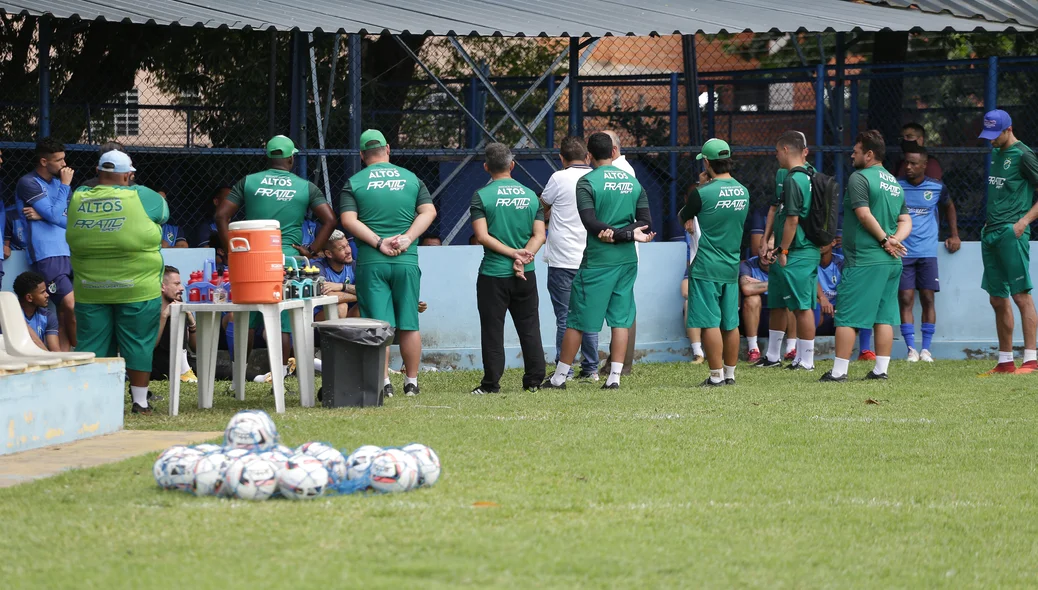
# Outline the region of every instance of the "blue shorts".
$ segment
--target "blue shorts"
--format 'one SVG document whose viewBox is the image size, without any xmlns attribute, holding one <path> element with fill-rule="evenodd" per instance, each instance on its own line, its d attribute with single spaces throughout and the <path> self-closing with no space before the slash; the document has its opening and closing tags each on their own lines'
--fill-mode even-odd
<svg viewBox="0 0 1038 590">
<path fill-rule="evenodd" d="M 57 301 L 61 301 L 67 295 L 73 293 L 72 276 L 72 270 L 69 256 L 57 256 L 38 260 L 35 264 L 35 268 L 45 279 L 49 293 Z"/>
<path fill-rule="evenodd" d="M 900 281 L 899 290 L 905 291 L 910 290 L 931 290 L 935 292 L 940 291 L 938 275 L 938 259 L 934 257 L 924 258 L 903 258 L 903 270 Z"/>
</svg>

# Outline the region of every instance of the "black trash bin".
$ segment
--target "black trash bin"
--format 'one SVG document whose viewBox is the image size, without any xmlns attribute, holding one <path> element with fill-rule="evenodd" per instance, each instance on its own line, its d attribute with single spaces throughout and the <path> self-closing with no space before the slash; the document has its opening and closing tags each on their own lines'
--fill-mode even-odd
<svg viewBox="0 0 1038 590">
<path fill-rule="evenodd" d="M 385 365 L 389 345 L 395 331 L 387 322 L 357 318 L 346 318 L 313 323 L 320 336 L 322 359 L 322 377 L 323 383 L 320 396 L 325 407 L 366 407 L 381 406 Z"/>
</svg>

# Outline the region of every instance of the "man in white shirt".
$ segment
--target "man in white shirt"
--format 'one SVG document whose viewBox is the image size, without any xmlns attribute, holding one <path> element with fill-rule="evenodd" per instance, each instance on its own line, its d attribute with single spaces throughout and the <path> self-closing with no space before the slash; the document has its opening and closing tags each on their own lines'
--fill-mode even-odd
<svg viewBox="0 0 1038 590">
<path fill-rule="evenodd" d="M 560 158 L 564 168 L 554 173 L 545 186 L 541 196 L 548 222 L 547 240 L 544 249 L 544 259 L 548 266 L 547 288 L 552 302 L 557 324 L 555 362 L 558 363 L 563 336 L 566 331 L 571 288 L 572 283 L 581 263 L 586 242 L 586 231 L 580 219 L 576 201 L 576 187 L 578 180 L 593 169 L 588 164 L 588 153 L 584 140 L 579 137 L 566 137 L 560 145 Z M 577 378 L 598 381 L 598 333 L 584 333 L 581 349 L 582 353 L 581 370 Z"/>
</svg>

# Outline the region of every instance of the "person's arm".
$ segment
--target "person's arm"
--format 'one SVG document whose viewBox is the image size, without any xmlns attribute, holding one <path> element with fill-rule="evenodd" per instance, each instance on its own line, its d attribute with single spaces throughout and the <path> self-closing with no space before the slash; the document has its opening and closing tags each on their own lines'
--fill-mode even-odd
<svg viewBox="0 0 1038 590">
<path fill-rule="evenodd" d="M 762 251 L 765 255 L 770 254 L 770 252 L 773 247 L 773 241 L 774 237 L 773 233 L 775 216 L 777 211 L 777 206 L 771 205 L 766 217 L 765 228 L 762 240 Z"/>
<path fill-rule="evenodd" d="M 688 196 L 685 204 L 679 212 L 679 218 L 682 225 L 686 225 L 700 213 L 702 208 L 702 201 L 698 189 L 693 189 Z"/>
<path fill-rule="evenodd" d="M 295 245 L 300 252 L 311 258 L 315 257 L 323 250 L 328 238 L 334 230 L 337 222 L 334 211 L 318 186 L 310 181 L 309 186 L 309 207 L 320 226 L 315 233 L 313 242 L 307 248 L 300 245 Z"/>
<path fill-rule="evenodd" d="M 576 189 L 576 200 L 579 216 L 583 225 L 589 234 L 597 236 L 603 231 L 615 229 L 597 219 L 595 212 L 593 191 L 590 184 L 586 179 L 583 178 L 578 181 Z"/>
<path fill-rule="evenodd" d="M 29 333 L 31 339 L 36 346 L 43 350 L 48 350 L 47 345 L 41 340 L 33 327 L 26 322 L 27 329 Z M 59 349 L 55 349 L 56 352 Z"/>
<path fill-rule="evenodd" d="M 408 239 L 408 245 L 413 242 L 417 241 L 428 229 L 436 218 L 437 212 L 430 194 L 424 182 L 419 181 L 419 190 L 416 209 L 417 215 L 410 227 L 403 235 Z"/>
<path fill-rule="evenodd" d="M 56 352 L 60 351 L 59 332 L 58 320 L 57 315 L 48 313 L 47 316 L 47 323 L 44 334 L 44 337 L 46 345 L 46 350 Z M 35 332 L 30 330 L 31 333 L 35 334 Z"/>
<path fill-rule="evenodd" d="M 807 211 L 804 210 L 804 197 L 800 189 L 800 185 L 794 180 L 794 173 L 790 173 L 783 182 L 783 192 L 786 210 L 786 217 L 783 228 L 783 236 L 782 243 L 776 245 L 781 252 L 788 251 L 794 241 L 799 223 L 799 219 L 801 215 L 806 215 Z"/>
<path fill-rule="evenodd" d="M 822 315 L 834 315 L 834 310 L 832 304 L 825 295 L 821 287 L 821 284 L 816 282 L 817 299 L 819 303 Z"/>
<path fill-rule="evenodd" d="M 1030 186 L 1033 192 L 1038 186 L 1038 159 L 1032 151 L 1025 149 L 1022 155 L 1020 164 L 1021 168 L 1021 173 Z M 1018 238 L 1022 236 L 1024 231 L 1038 218 L 1038 201 L 1036 201 L 1025 215 L 1013 225 L 1014 232 Z"/>
<path fill-rule="evenodd" d="M 945 242 L 946 249 L 951 253 L 955 253 L 960 249 L 961 245 L 957 223 L 957 211 L 953 201 L 949 198 L 947 187 L 943 187 L 939 199 L 938 204 L 941 214 L 948 222 L 950 234 L 948 239 Z"/>
<path fill-rule="evenodd" d="M 620 243 L 621 242 L 642 241 L 636 237 L 637 230 L 647 230 L 651 225 L 651 210 L 649 207 L 647 194 L 643 188 L 636 205 L 636 218 L 634 223 L 615 230 L 612 237 L 612 241 Z"/>
<path fill-rule="evenodd" d="M 539 198 L 542 207 L 545 224 L 549 222 L 551 208 L 558 199 L 560 188 L 557 182 L 554 173 L 544 188 Z"/>
<path fill-rule="evenodd" d="M 136 189 L 142 205 L 147 215 L 153 222 L 159 225 L 167 223 L 169 215 L 168 204 L 164 198 L 156 192 L 144 186 L 137 185 Z"/>
<path fill-rule="evenodd" d="M 245 199 L 244 189 L 245 185 L 245 179 L 241 179 L 232 188 L 226 199 L 221 202 L 214 215 L 214 220 L 216 224 L 219 236 L 220 246 L 224 247 L 226 252 L 230 252 L 229 245 L 229 225 L 230 221 L 240 208 L 244 205 Z M 215 245 L 209 244 L 211 247 Z"/>
<path fill-rule="evenodd" d="M 484 206 L 478 192 L 473 195 L 470 204 L 470 216 L 474 234 L 478 243 L 487 249 L 491 251 L 512 259 L 518 259 L 519 250 L 510 247 L 501 242 L 489 233 Z"/>
<path fill-rule="evenodd" d="M 768 282 L 760 281 L 749 275 L 741 275 L 739 279 L 740 290 L 744 296 L 748 296 L 761 295 L 767 292 L 768 288 Z"/>
</svg>

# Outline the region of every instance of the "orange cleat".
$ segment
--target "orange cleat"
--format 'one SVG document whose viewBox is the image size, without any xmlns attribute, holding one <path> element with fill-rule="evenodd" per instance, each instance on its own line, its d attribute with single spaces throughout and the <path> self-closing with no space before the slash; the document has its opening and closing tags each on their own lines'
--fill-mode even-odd
<svg viewBox="0 0 1038 590">
<path fill-rule="evenodd" d="M 1033 372 L 1038 371 L 1038 361 L 1026 361 L 1018 368 L 1013 372 L 1016 374 L 1029 374 Z"/>
<path fill-rule="evenodd" d="M 987 372 L 987 374 L 1010 374 L 1015 373 L 1017 369 L 1013 360 L 1008 362 L 998 363 L 994 368 Z"/>
<path fill-rule="evenodd" d="M 876 356 L 874 352 L 868 349 L 861 351 L 857 360 L 860 361 L 876 361 Z"/>
</svg>

